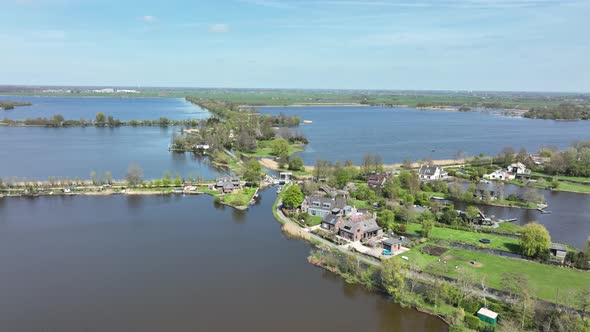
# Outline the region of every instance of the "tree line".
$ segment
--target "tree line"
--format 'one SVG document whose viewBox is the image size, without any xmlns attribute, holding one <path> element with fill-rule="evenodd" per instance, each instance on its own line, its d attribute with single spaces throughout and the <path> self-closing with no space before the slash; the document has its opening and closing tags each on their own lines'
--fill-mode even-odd
<svg viewBox="0 0 590 332">
<path fill-rule="evenodd" d="M 586 104 L 581 105 L 569 103 L 562 103 L 557 106 L 551 107 L 538 107 L 532 108 L 524 114 L 524 117 L 529 118 L 545 119 L 568 120 L 590 120 L 590 105 Z"/>
</svg>

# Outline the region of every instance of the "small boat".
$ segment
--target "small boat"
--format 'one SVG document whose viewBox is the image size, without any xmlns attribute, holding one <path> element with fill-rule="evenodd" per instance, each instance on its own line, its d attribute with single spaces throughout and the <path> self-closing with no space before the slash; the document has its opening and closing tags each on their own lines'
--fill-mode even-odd
<svg viewBox="0 0 590 332">
<path fill-rule="evenodd" d="M 303 120 L 304 125 L 305 124 L 310 124 L 314 122 L 311 120 Z"/>
</svg>

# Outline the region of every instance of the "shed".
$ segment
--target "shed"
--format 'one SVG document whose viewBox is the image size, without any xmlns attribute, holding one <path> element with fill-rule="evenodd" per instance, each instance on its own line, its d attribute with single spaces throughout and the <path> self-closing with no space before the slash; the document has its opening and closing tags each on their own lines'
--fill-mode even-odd
<svg viewBox="0 0 590 332">
<path fill-rule="evenodd" d="M 567 246 L 563 244 L 557 243 L 551 243 L 550 248 L 550 253 L 554 256 L 564 260 L 567 253 Z"/>
<path fill-rule="evenodd" d="M 496 324 L 497 322 L 498 313 L 492 311 L 486 308 L 482 307 L 477 313 L 477 317 L 482 321 L 486 323 L 492 324 Z"/>
<path fill-rule="evenodd" d="M 401 250 L 402 240 L 401 238 L 388 238 L 382 242 L 383 246 L 383 248 L 391 252 L 395 252 Z"/>
</svg>

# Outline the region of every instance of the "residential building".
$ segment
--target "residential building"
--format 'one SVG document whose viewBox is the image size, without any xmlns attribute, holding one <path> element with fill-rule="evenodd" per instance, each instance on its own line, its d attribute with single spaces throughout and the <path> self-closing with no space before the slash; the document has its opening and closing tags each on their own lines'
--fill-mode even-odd
<svg viewBox="0 0 590 332">
<path fill-rule="evenodd" d="M 421 165 L 418 172 L 419 178 L 422 180 L 442 180 L 447 178 L 448 177 L 448 173 L 441 167 L 434 165 Z"/>
<path fill-rule="evenodd" d="M 346 204 L 346 200 L 343 196 L 331 197 L 325 197 L 317 195 L 312 195 L 305 198 L 301 208 L 303 212 L 313 216 L 317 216 L 324 217 L 329 214 L 341 215 L 342 211 Z"/>
<path fill-rule="evenodd" d="M 346 239 L 354 242 L 356 241 L 367 240 L 372 238 L 377 237 L 382 235 L 382 229 L 378 225 L 375 219 L 368 219 L 361 221 L 357 222 L 349 220 L 343 222 L 341 227 L 339 227 L 338 235 Z"/>
<path fill-rule="evenodd" d="M 506 169 L 506 171 L 511 174 L 515 177 L 517 178 L 522 177 L 530 177 L 531 171 L 531 170 L 526 168 L 526 167 L 523 163 L 519 162 L 509 165 Z"/>
<path fill-rule="evenodd" d="M 338 232 L 339 228 L 342 224 L 344 222 L 343 217 L 339 215 L 329 214 L 324 217 L 322 221 L 321 228 L 334 233 Z"/>
<path fill-rule="evenodd" d="M 370 174 L 367 178 L 367 184 L 371 187 L 380 187 L 384 185 L 388 179 L 390 175 L 384 172 L 383 172 L 381 173 L 374 173 Z"/>
<path fill-rule="evenodd" d="M 216 179 L 216 181 L 215 188 L 223 192 L 224 193 L 229 193 L 233 192 L 233 191 L 241 188 L 241 182 L 240 178 L 235 176 L 230 176 L 232 177 L 220 177 Z"/>
<path fill-rule="evenodd" d="M 498 169 L 492 173 L 482 176 L 486 179 L 495 180 L 510 180 L 515 178 L 515 175 L 511 173 L 504 169 Z"/>
<path fill-rule="evenodd" d="M 402 246 L 403 241 L 402 239 L 398 237 L 393 237 L 395 238 L 389 238 L 385 240 L 382 242 L 383 246 L 383 249 L 387 250 L 393 253 L 400 251 Z"/>
<path fill-rule="evenodd" d="M 538 154 L 530 154 L 525 162 L 526 164 L 531 165 L 539 166 L 543 166 L 551 161 L 551 157 L 544 157 Z"/>
</svg>

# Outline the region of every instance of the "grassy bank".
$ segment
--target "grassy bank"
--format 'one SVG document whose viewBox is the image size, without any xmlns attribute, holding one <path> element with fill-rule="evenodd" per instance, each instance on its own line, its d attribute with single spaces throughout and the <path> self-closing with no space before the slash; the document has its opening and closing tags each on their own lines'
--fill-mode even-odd
<svg viewBox="0 0 590 332">
<path fill-rule="evenodd" d="M 434 226 L 431 232 L 430 238 L 438 240 L 441 240 L 472 245 L 484 249 L 493 249 L 516 253 L 520 253 L 520 248 L 519 239 L 510 237 L 497 235 L 493 234 L 472 232 Z M 422 225 L 415 223 L 409 223 L 407 226 L 407 233 L 415 235 L 421 235 Z M 490 244 L 484 244 L 478 241 L 483 238 L 491 240 Z"/>
<path fill-rule="evenodd" d="M 272 141 L 267 140 L 265 141 L 258 141 L 258 146 L 256 150 L 252 152 L 240 152 L 244 155 L 250 157 L 254 157 L 258 158 L 265 157 L 273 157 L 271 145 Z M 288 156 L 293 155 L 294 153 L 303 151 L 306 145 L 300 144 L 295 144 L 291 143 L 289 145 Z"/>
<path fill-rule="evenodd" d="M 257 190 L 257 187 L 246 187 L 242 189 L 228 194 L 224 194 L 222 200 L 223 203 L 231 205 L 237 207 L 244 207 L 248 205 L 250 201 L 253 197 Z"/>
<path fill-rule="evenodd" d="M 589 287 L 590 273 L 582 271 L 548 265 L 520 259 L 514 259 L 478 252 L 455 248 L 450 249 L 440 257 L 433 256 L 419 252 L 421 248 L 427 244 L 423 244 L 404 254 L 411 261 L 417 263 L 421 270 L 449 277 L 455 278 L 461 274 L 471 274 L 479 280 L 486 275 L 490 287 L 503 290 L 502 277 L 504 273 L 519 273 L 527 277 L 536 297 L 551 302 L 556 302 L 556 296 L 566 294 L 570 292 L 577 292 Z"/>
</svg>

